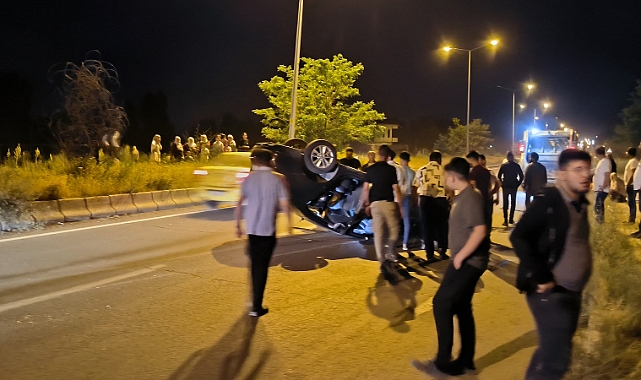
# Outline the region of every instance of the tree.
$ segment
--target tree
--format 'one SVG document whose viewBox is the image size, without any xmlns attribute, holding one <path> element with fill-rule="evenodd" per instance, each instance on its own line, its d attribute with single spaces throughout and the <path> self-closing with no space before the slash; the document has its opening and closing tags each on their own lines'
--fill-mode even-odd
<svg viewBox="0 0 641 380">
<path fill-rule="evenodd" d="M 466 154 L 465 150 L 467 143 L 467 127 L 460 124 L 460 119 L 454 118 L 452 121 L 454 125 L 449 127 L 447 132 L 440 135 L 435 145 L 435 148 L 447 153 L 455 155 L 459 155 Z M 489 128 L 489 124 L 482 124 L 481 119 L 474 119 L 470 124 L 470 129 L 469 133 L 470 139 L 470 150 L 486 151 L 493 140 Z"/>
<path fill-rule="evenodd" d="M 637 147 L 641 139 L 641 80 L 638 80 L 635 92 L 631 93 L 630 102 L 632 103 L 627 107 L 623 109 L 620 115 L 622 122 L 621 124 L 616 126 L 614 131 L 613 142 L 614 147 L 622 150 L 630 146 Z"/>
<path fill-rule="evenodd" d="M 58 85 L 58 91 L 64 107 L 63 111 L 56 111 L 51 119 L 50 127 L 62 150 L 71 155 L 82 156 L 96 154 L 100 146 L 103 136 L 112 134 L 116 132 L 122 133 L 127 125 L 127 117 L 123 108 L 115 105 L 112 92 L 116 92 L 120 85 L 117 71 L 113 65 L 100 59 L 100 53 L 96 51 L 90 51 L 79 66 L 71 62 L 56 65 L 49 70 L 49 80 Z"/>
<path fill-rule="evenodd" d="M 364 70 L 364 66 L 359 63 L 355 65 L 340 54 L 330 59 L 322 59 L 302 58 L 303 66 L 300 68 L 295 136 L 306 141 L 322 138 L 326 139 L 339 146 L 354 141 L 367 142 L 384 132 L 383 128 L 375 123 L 384 119 L 385 115 L 374 110 L 374 102 L 350 101 L 354 97 L 360 96 L 359 90 L 354 87 L 354 83 Z M 259 87 L 267 97 L 272 107 L 252 111 L 263 117 L 262 122 L 263 126 L 262 132 L 265 137 L 280 142 L 287 140 L 289 135 L 289 124 L 291 109 L 291 98 L 293 86 L 293 69 L 289 66 L 280 65 L 277 70 L 286 76 L 277 76 L 259 83 Z"/>
</svg>

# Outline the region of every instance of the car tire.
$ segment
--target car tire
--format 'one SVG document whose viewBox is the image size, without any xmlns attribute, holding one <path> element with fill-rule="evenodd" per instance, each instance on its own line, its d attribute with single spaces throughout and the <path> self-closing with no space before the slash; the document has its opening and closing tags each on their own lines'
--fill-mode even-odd
<svg viewBox="0 0 641 380">
<path fill-rule="evenodd" d="M 304 162 L 307 169 L 316 174 L 324 174 L 333 171 L 337 165 L 337 152 L 335 147 L 329 141 L 322 139 L 318 139 L 309 143 L 304 150 Z"/>
<path fill-rule="evenodd" d="M 307 144 L 304 140 L 295 138 L 286 141 L 283 145 L 291 147 L 302 151 L 306 148 Z"/>
</svg>

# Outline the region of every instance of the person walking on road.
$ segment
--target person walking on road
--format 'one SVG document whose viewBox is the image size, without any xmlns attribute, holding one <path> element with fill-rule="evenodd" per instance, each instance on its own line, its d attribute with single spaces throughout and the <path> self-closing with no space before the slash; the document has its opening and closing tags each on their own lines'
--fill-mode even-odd
<svg viewBox="0 0 641 380">
<path fill-rule="evenodd" d="M 632 182 L 633 188 L 636 194 L 641 194 L 641 162 L 640 160 L 639 164 L 634 172 Z M 631 234 L 632 237 L 637 238 L 641 238 L 641 221 L 638 226 L 638 231 L 635 232 Z M 639 205 L 639 209 L 641 212 L 641 202 Z"/>
<path fill-rule="evenodd" d="M 401 166 L 404 171 L 405 182 L 401 190 L 403 194 L 402 206 L 403 216 L 403 250 L 407 252 L 410 232 L 410 214 L 411 204 L 412 184 L 414 183 L 415 173 L 409 166 L 410 156 L 409 152 L 404 151 L 399 155 L 401 162 Z"/>
<path fill-rule="evenodd" d="M 536 323 L 539 345 L 532 357 L 525 376 L 525 380 L 557 380 L 562 378 L 570 366 L 572 354 L 572 339 L 577 327 L 581 306 L 582 292 L 590 277 L 592 268 L 592 254 L 589 242 L 589 228 L 586 193 L 590 190 L 590 177 L 591 157 L 586 151 L 572 149 L 562 151 L 559 157 L 556 186 L 544 189 L 542 194 L 536 198 L 522 216 L 510 238 L 520 262 L 517 274 L 517 288 L 525 292 L 528 305 Z"/>
<path fill-rule="evenodd" d="M 626 151 L 626 155 L 629 159 L 625 167 L 624 172 L 624 177 L 623 179 L 626 190 L 627 195 L 627 199 L 629 210 L 629 217 L 628 222 L 632 224 L 636 223 L 636 200 L 638 192 L 635 188 L 633 182 L 636 170 L 639 165 L 639 161 L 636 157 L 637 153 L 637 149 L 631 147 Z"/>
<path fill-rule="evenodd" d="M 595 206 L 594 206 L 597 222 L 602 223 L 604 222 L 604 211 L 605 207 L 604 203 L 610 190 L 610 173 L 612 172 L 611 161 L 605 154 L 605 148 L 602 146 L 596 149 L 595 153 L 598 161 L 594 174 L 593 183 L 593 187 L 596 194 Z"/>
<path fill-rule="evenodd" d="M 466 157 L 468 162 L 473 166 L 470 172 L 469 179 L 470 183 L 479 191 L 483 197 L 483 213 L 486 223 L 488 238 L 491 234 L 492 222 L 493 200 L 493 194 L 491 193 L 492 181 L 492 176 L 489 170 L 481 165 L 479 161 L 480 156 L 479 153 L 473 150 L 468 153 Z"/>
<path fill-rule="evenodd" d="M 442 165 L 442 155 L 440 151 L 434 150 L 429 157 L 429 163 L 418 170 L 414 180 L 414 185 L 417 189 L 419 196 L 419 207 L 421 222 L 423 243 L 422 248 L 426 250 L 426 256 L 428 260 L 434 259 L 434 255 L 435 249 L 434 242 L 436 240 L 441 259 L 448 259 L 446 252 L 448 248 L 448 223 L 450 208 L 445 187 L 445 178 Z"/>
<path fill-rule="evenodd" d="M 502 183 L 503 205 L 503 211 L 504 221 L 503 226 L 507 226 L 510 224 L 514 224 L 514 217 L 516 205 L 516 200 L 518 188 L 523 181 L 524 175 L 520 165 L 514 161 L 514 155 L 511 151 L 506 154 L 507 162 L 501 165 L 498 175 L 498 180 Z M 508 197 L 509 199 L 509 221 L 508 218 Z"/>
<path fill-rule="evenodd" d="M 414 360 L 413 364 L 417 369 L 439 377 L 445 374 L 453 376 L 461 375 L 469 371 L 475 371 L 474 359 L 476 339 L 475 324 L 472 309 L 472 300 L 477 282 L 487 268 L 489 259 L 489 238 L 486 231 L 486 223 L 483 212 L 484 197 L 468 181 L 471 166 L 465 159 L 457 157 L 444 167 L 446 188 L 459 193 L 454 197 L 449 220 L 449 238 L 452 260 L 446 270 L 441 283 L 433 299 L 433 308 L 438 338 L 438 352 L 435 360 L 422 363 Z M 457 315 L 461 342 L 461 350 L 457 359 L 452 361 L 452 353 L 454 329 L 453 317 Z"/>
<path fill-rule="evenodd" d="M 360 169 L 361 165 L 360 161 L 356 158 L 354 156 L 354 151 L 352 147 L 347 147 L 345 151 L 346 155 L 345 157 L 339 160 L 339 162 L 343 165 L 351 167 L 357 170 Z"/>
<path fill-rule="evenodd" d="M 400 221 L 399 214 L 399 204 L 403 197 L 398 182 L 396 168 L 387 163 L 391 160 L 391 149 L 386 145 L 381 145 L 379 149 L 379 161 L 368 168 L 362 194 L 363 205 L 369 208 L 371 213 L 376 255 L 381 265 L 381 272 L 386 261 L 398 261 L 395 246 L 398 238 Z M 385 242 L 386 231 L 388 238 Z"/>
<path fill-rule="evenodd" d="M 539 156 L 535 151 L 530 154 L 530 163 L 526 168 L 524 175 L 523 187 L 526 193 L 526 198 L 525 200 L 526 210 L 529 206 L 531 200 L 543 190 L 547 184 L 547 172 L 545 166 L 538 162 Z"/>
<path fill-rule="evenodd" d="M 291 233 L 291 225 L 288 187 L 284 176 L 274 171 L 272 165 L 273 156 L 270 150 L 258 148 L 251 151 L 252 169 L 241 187 L 241 194 L 235 211 L 236 229 L 236 234 L 239 239 L 243 234 L 241 223 L 241 216 L 244 216 L 245 231 L 248 236 L 248 249 L 252 287 L 252 307 L 248 315 L 255 317 L 259 317 L 267 313 L 268 309 L 263 307 L 263 299 L 271 257 L 276 246 L 276 217 L 279 209 L 283 212 L 287 219 L 289 233 Z"/>
</svg>

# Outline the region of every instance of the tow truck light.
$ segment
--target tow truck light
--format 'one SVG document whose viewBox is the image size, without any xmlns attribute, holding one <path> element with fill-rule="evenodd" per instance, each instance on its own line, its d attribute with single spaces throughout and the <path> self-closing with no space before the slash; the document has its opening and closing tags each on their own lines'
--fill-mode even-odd
<svg viewBox="0 0 641 380">
<path fill-rule="evenodd" d="M 522 153 L 525 151 L 525 144 L 523 143 L 519 143 L 518 148 L 519 152 Z"/>
</svg>

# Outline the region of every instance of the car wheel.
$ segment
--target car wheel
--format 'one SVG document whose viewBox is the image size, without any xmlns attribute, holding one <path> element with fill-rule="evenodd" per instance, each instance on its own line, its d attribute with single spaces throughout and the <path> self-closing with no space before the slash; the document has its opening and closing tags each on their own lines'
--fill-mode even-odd
<svg viewBox="0 0 641 380">
<path fill-rule="evenodd" d="M 307 145 L 307 144 L 304 140 L 295 138 L 294 139 L 290 139 L 286 141 L 283 145 L 291 147 L 295 149 L 302 150 L 300 151 L 304 150 Z"/>
<path fill-rule="evenodd" d="M 322 139 L 318 139 L 309 143 L 306 147 L 304 153 L 304 161 L 307 169 L 312 172 L 318 174 L 324 174 L 333 171 L 337 165 L 337 155 L 336 148 L 329 141 Z"/>
</svg>

